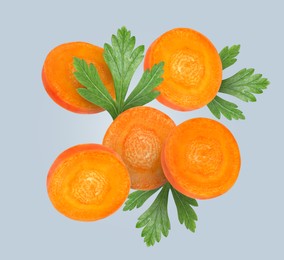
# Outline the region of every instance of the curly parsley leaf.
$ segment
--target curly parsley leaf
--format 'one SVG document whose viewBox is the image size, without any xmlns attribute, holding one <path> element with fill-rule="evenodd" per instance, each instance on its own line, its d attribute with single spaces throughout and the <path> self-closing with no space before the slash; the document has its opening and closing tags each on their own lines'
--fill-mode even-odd
<svg viewBox="0 0 284 260">
<path fill-rule="evenodd" d="M 195 232 L 196 227 L 196 223 L 194 222 L 198 220 L 198 218 L 195 212 L 192 207 L 193 206 L 198 206 L 198 204 L 196 200 L 188 197 L 180 193 L 171 186 L 171 191 L 176 205 L 178 216 L 178 218 L 181 224 L 184 224 L 186 228 L 193 232 Z"/>
<path fill-rule="evenodd" d="M 240 71 L 234 75 L 222 81 L 221 88 L 220 86 L 219 92 L 228 94 L 238 98 L 246 102 L 256 102 L 256 97 L 252 94 L 259 94 L 263 93 L 263 90 L 266 89 L 269 84 L 269 82 L 267 78 L 263 78 L 261 74 L 254 74 L 254 69 L 251 68 L 247 69 L 245 68 Z"/>
<path fill-rule="evenodd" d="M 139 217 L 136 226 L 138 228 L 143 228 L 141 235 L 144 239 L 147 246 L 153 246 L 156 242 L 160 242 L 162 234 L 166 237 L 168 236 L 170 228 L 171 228 L 168 213 L 167 207 L 168 203 L 168 197 L 170 186 L 167 182 L 163 187 L 151 206 Z"/>
<path fill-rule="evenodd" d="M 222 66 L 223 70 L 229 67 L 234 64 L 237 60 L 236 57 L 239 53 L 240 47 L 240 45 L 234 45 L 230 47 L 227 46 L 221 50 L 221 52 L 219 54 L 220 57 L 222 62 Z"/>
<path fill-rule="evenodd" d="M 217 96 L 207 105 L 209 109 L 215 117 L 219 119 L 221 118 L 221 114 L 224 116 L 229 120 L 236 119 L 236 120 L 240 119 L 244 120 L 245 118 L 242 111 L 239 110 L 237 105 L 231 102 L 227 101 L 223 99 L 218 96 Z"/>
<path fill-rule="evenodd" d="M 97 70 L 93 64 L 88 65 L 84 59 L 74 58 L 73 63 L 74 61 L 74 66 L 76 70 L 74 74 L 79 83 L 80 83 L 87 88 L 81 88 L 77 89 L 78 93 L 83 97 L 94 104 L 99 106 L 103 108 L 109 112 L 114 119 L 117 112 L 115 103 L 111 96 L 105 87 L 100 78 Z"/>
<path fill-rule="evenodd" d="M 135 208 L 140 208 L 147 200 L 149 198 L 156 192 L 160 189 L 159 188 L 157 189 L 145 191 L 140 190 L 133 192 L 129 195 L 127 200 L 123 209 L 123 211 L 130 211 Z"/>
<path fill-rule="evenodd" d="M 267 87 L 270 83 L 267 78 L 262 77 L 262 74 L 254 74 L 254 69 L 250 68 L 244 68 L 232 76 L 226 79 L 223 79 L 219 90 L 219 93 L 229 94 L 243 101 L 248 102 L 255 102 L 256 98 L 254 94 L 261 94 Z M 245 119 L 243 112 L 239 110 L 237 105 L 231 102 L 227 101 L 217 95 L 207 106 L 214 116 L 220 120 L 222 114 L 224 116 L 229 120 L 234 119 Z M 228 47 L 223 48 L 219 55 L 221 59 L 222 63 L 223 70 L 228 67 L 232 65 L 237 61 L 236 57 L 239 53 L 240 45 L 233 45 L 232 47 Z"/>
</svg>

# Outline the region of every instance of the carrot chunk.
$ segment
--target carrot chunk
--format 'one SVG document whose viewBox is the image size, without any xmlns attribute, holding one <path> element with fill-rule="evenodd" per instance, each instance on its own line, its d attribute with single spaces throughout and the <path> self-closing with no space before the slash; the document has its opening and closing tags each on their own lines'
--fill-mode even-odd
<svg viewBox="0 0 284 260">
<path fill-rule="evenodd" d="M 241 162 L 239 149 L 236 140 L 230 131 L 223 125 L 217 121 L 205 118 L 195 118 L 184 122 L 172 130 L 165 143 L 162 153 L 162 164 L 165 175 L 174 188 L 189 197 L 199 199 L 207 199 L 216 197 L 223 194 L 230 189 L 237 180 L 240 169 Z"/>
<path fill-rule="evenodd" d="M 144 63 L 144 68 L 149 69 L 155 64 L 161 61 L 165 62 L 163 79 L 165 80 L 157 88 L 161 93 L 157 98 L 161 103 L 176 110 L 185 111 L 194 110 L 204 106 L 214 99 L 220 87 L 222 78 L 222 64 L 218 52 L 210 40 L 200 33 L 194 30 L 187 28 L 175 28 L 163 34 L 153 42 L 147 51 Z"/>
<path fill-rule="evenodd" d="M 113 122 L 108 129 L 104 137 L 103 144 L 104 145 L 113 149 L 121 156 L 127 167 L 131 178 L 131 188 L 141 190 L 149 190 L 157 188 L 167 182 L 162 170 L 160 158 L 161 158 L 161 150 L 165 139 L 172 128 L 176 126 L 170 117 L 158 110 L 150 107 L 134 107 L 120 114 Z"/>
<path fill-rule="evenodd" d="M 102 81 L 112 96 L 114 96 L 114 88 L 111 74 L 103 57 L 103 48 L 84 42 L 70 42 L 58 46 L 52 50 L 50 52 L 45 59 L 42 71 L 42 79 L 44 87 L 51 98 L 59 105 L 68 110 L 76 113 L 85 114 L 97 113 L 103 111 L 102 108 L 91 103 L 86 100 L 79 95 L 76 90 L 83 87 L 76 79 L 73 73 L 75 70 L 73 66 L 73 58 L 75 57 L 86 60 L 88 63 L 92 63 L 97 69 Z"/>
<path fill-rule="evenodd" d="M 54 162 L 49 171 L 47 179 L 47 189 L 49 197 L 52 203 L 57 210 L 64 215 L 74 220 L 87 221 L 95 221 L 106 217 L 115 212 L 125 202 L 130 190 L 130 178 L 126 166 L 115 152 L 110 149 L 98 144 L 82 144 L 70 148 L 61 153 Z"/>
</svg>

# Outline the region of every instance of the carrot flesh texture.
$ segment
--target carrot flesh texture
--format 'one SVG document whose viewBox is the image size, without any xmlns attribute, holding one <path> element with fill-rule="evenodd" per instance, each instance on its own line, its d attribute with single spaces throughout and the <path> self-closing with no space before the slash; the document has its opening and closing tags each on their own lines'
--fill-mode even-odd
<svg viewBox="0 0 284 260">
<path fill-rule="evenodd" d="M 50 97 L 60 106 L 70 111 L 83 114 L 96 113 L 103 111 L 103 109 L 89 102 L 80 96 L 77 92 L 77 88 L 82 88 L 83 86 L 78 82 L 73 74 L 75 70 L 73 66 L 73 58 L 75 57 L 86 60 L 89 63 L 93 63 L 97 69 L 102 81 L 112 96 L 115 96 L 113 82 L 111 74 L 103 58 L 103 48 L 84 42 L 70 42 L 58 46 L 52 50 L 47 56 L 42 69 L 42 80 L 45 88 Z"/>
<path fill-rule="evenodd" d="M 52 203 L 57 210 L 64 215 L 74 220 L 87 221 L 95 221 L 106 217 L 115 212 L 125 201 L 130 191 L 130 178 L 126 166 L 115 152 L 108 148 L 95 144 L 85 144 L 72 147 L 63 152 L 54 162 L 49 171 L 47 179 L 47 189 L 49 197 Z"/>
<path fill-rule="evenodd" d="M 226 192 L 233 186 L 237 179 L 240 169 L 241 162 L 239 149 L 236 141 L 233 135 L 227 128 L 217 121 L 205 118 L 197 118 L 186 121 L 175 128 L 168 137 L 162 152 L 162 165 L 166 176 L 170 183 L 180 192 L 187 196 L 198 199 L 207 199 L 219 196 Z"/>
<path fill-rule="evenodd" d="M 149 190 L 157 188 L 168 182 L 164 175 L 161 164 L 161 150 L 165 139 L 172 128 L 175 127 L 175 123 L 167 115 L 156 109 L 148 107 L 134 107 L 120 114 L 113 122 L 108 129 L 104 137 L 103 144 L 104 145 L 116 151 L 121 156 L 127 167 L 131 178 L 131 188 L 141 190 Z"/>
<path fill-rule="evenodd" d="M 149 69 L 155 64 L 161 61 L 165 62 L 163 79 L 165 80 L 157 88 L 161 93 L 156 99 L 163 104 L 176 110 L 187 111 L 197 109 L 206 105 L 214 99 L 220 87 L 222 78 L 222 64 L 218 52 L 210 40 L 200 33 L 194 30 L 187 28 L 176 28 L 165 33 L 155 40 L 147 51 L 144 63 L 144 69 Z"/>
</svg>

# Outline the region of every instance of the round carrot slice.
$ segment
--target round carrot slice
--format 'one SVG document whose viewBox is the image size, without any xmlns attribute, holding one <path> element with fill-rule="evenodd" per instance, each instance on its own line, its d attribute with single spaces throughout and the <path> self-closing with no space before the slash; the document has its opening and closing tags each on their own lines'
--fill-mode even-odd
<svg viewBox="0 0 284 260">
<path fill-rule="evenodd" d="M 167 182 L 162 170 L 160 158 L 162 146 L 168 134 L 175 124 L 170 117 L 156 109 L 148 107 L 134 107 L 120 114 L 113 122 L 108 129 L 104 137 L 103 143 L 104 145 L 113 149 L 121 156 L 127 167 L 131 178 L 131 188 L 141 190 L 149 190 L 157 188 Z"/>
<path fill-rule="evenodd" d="M 217 121 L 205 118 L 197 118 L 186 121 L 178 126 L 169 134 L 162 152 L 162 164 L 165 175 L 174 188 L 187 196 L 198 199 L 207 199 L 216 197 L 223 194 L 231 188 L 237 179 L 241 164 L 239 148 L 235 139 L 231 132 L 223 125 Z"/>
<path fill-rule="evenodd" d="M 49 95 L 57 104 L 70 111 L 83 114 L 97 113 L 104 110 L 100 107 L 95 105 L 82 98 L 77 92 L 77 88 L 83 87 L 76 79 L 73 73 L 75 69 L 73 66 L 73 58 L 75 57 L 83 59 L 88 63 L 92 63 L 97 69 L 102 81 L 112 96 L 114 96 L 114 88 L 111 74 L 103 57 L 103 49 L 88 43 L 82 42 L 70 42 L 58 46 L 51 51 L 47 56 L 42 69 L 42 79 L 44 87 Z"/>
<path fill-rule="evenodd" d="M 49 171 L 47 179 L 47 189 L 49 197 L 53 205 L 59 212 L 72 219 L 83 221 L 95 221 L 106 217 L 115 212 L 125 201 L 130 191 L 130 178 L 126 167 L 122 161 L 115 152 L 110 149 L 97 144 L 82 144 L 70 148 L 61 153 L 54 162 Z"/>
<path fill-rule="evenodd" d="M 164 80 L 157 88 L 161 93 L 157 98 L 161 103 L 176 110 L 187 111 L 197 109 L 206 105 L 214 99 L 220 87 L 222 78 L 222 64 L 218 52 L 210 40 L 200 33 L 194 30 L 187 28 L 175 28 L 165 33 L 155 40 L 147 51 L 144 64 L 145 69 L 151 68 L 155 64 L 164 61 L 165 63 L 163 76 Z"/>
</svg>

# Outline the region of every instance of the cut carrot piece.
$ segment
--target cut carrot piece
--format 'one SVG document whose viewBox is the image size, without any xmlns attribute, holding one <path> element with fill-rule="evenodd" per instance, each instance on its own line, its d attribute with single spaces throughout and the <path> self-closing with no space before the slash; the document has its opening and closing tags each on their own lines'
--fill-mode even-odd
<svg viewBox="0 0 284 260">
<path fill-rule="evenodd" d="M 206 105 L 214 99 L 220 87 L 222 78 L 222 64 L 218 52 L 210 40 L 200 33 L 194 30 L 187 28 L 175 28 L 165 33 L 153 42 L 147 51 L 143 68 L 148 69 L 159 62 L 164 61 L 165 63 L 163 76 L 164 80 L 157 88 L 161 93 L 157 98 L 161 103 L 176 110 L 187 111 L 197 109 Z"/>
<path fill-rule="evenodd" d="M 95 221 L 106 217 L 115 212 L 125 201 L 130 191 L 130 178 L 126 166 L 114 151 L 101 145 L 93 144 L 82 144 L 70 148 L 60 154 L 54 162 L 49 171 L 47 179 L 47 189 L 49 197 L 53 205 L 59 212 L 72 219 L 83 221 Z"/>
<path fill-rule="evenodd" d="M 70 111 L 83 114 L 97 113 L 103 111 L 102 108 L 89 102 L 80 96 L 77 92 L 77 88 L 83 87 L 76 79 L 73 74 L 75 70 L 73 66 L 73 58 L 75 57 L 86 60 L 87 63 L 92 63 L 97 69 L 101 79 L 111 95 L 114 96 L 114 87 L 112 77 L 107 65 L 104 60 L 103 55 L 103 49 L 88 43 L 82 42 L 70 42 L 58 46 L 51 51 L 47 56 L 42 69 L 42 79 L 44 87 L 49 95 L 57 104 Z"/>
<path fill-rule="evenodd" d="M 157 188 L 167 182 L 162 170 L 160 158 L 162 146 L 168 134 L 175 124 L 170 117 L 158 110 L 150 107 L 134 107 L 120 114 L 113 122 L 108 129 L 104 137 L 103 143 L 104 145 L 113 149 L 121 156 L 127 167 L 131 178 L 131 188 L 141 190 L 149 190 Z"/>
<path fill-rule="evenodd" d="M 196 118 L 184 122 L 172 130 L 166 141 L 162 153 L 162 164 L 165 175 L 174 188 L 189 197 L 199 199 L 207 199 L 216 197 L 223 194 L 231 188 L 237 179 L 239 173 L 241 161 L 239 149 L 236 140 L 230 131 L 222 124 L 214 120 L 203 118 Z"/>
</svg>

